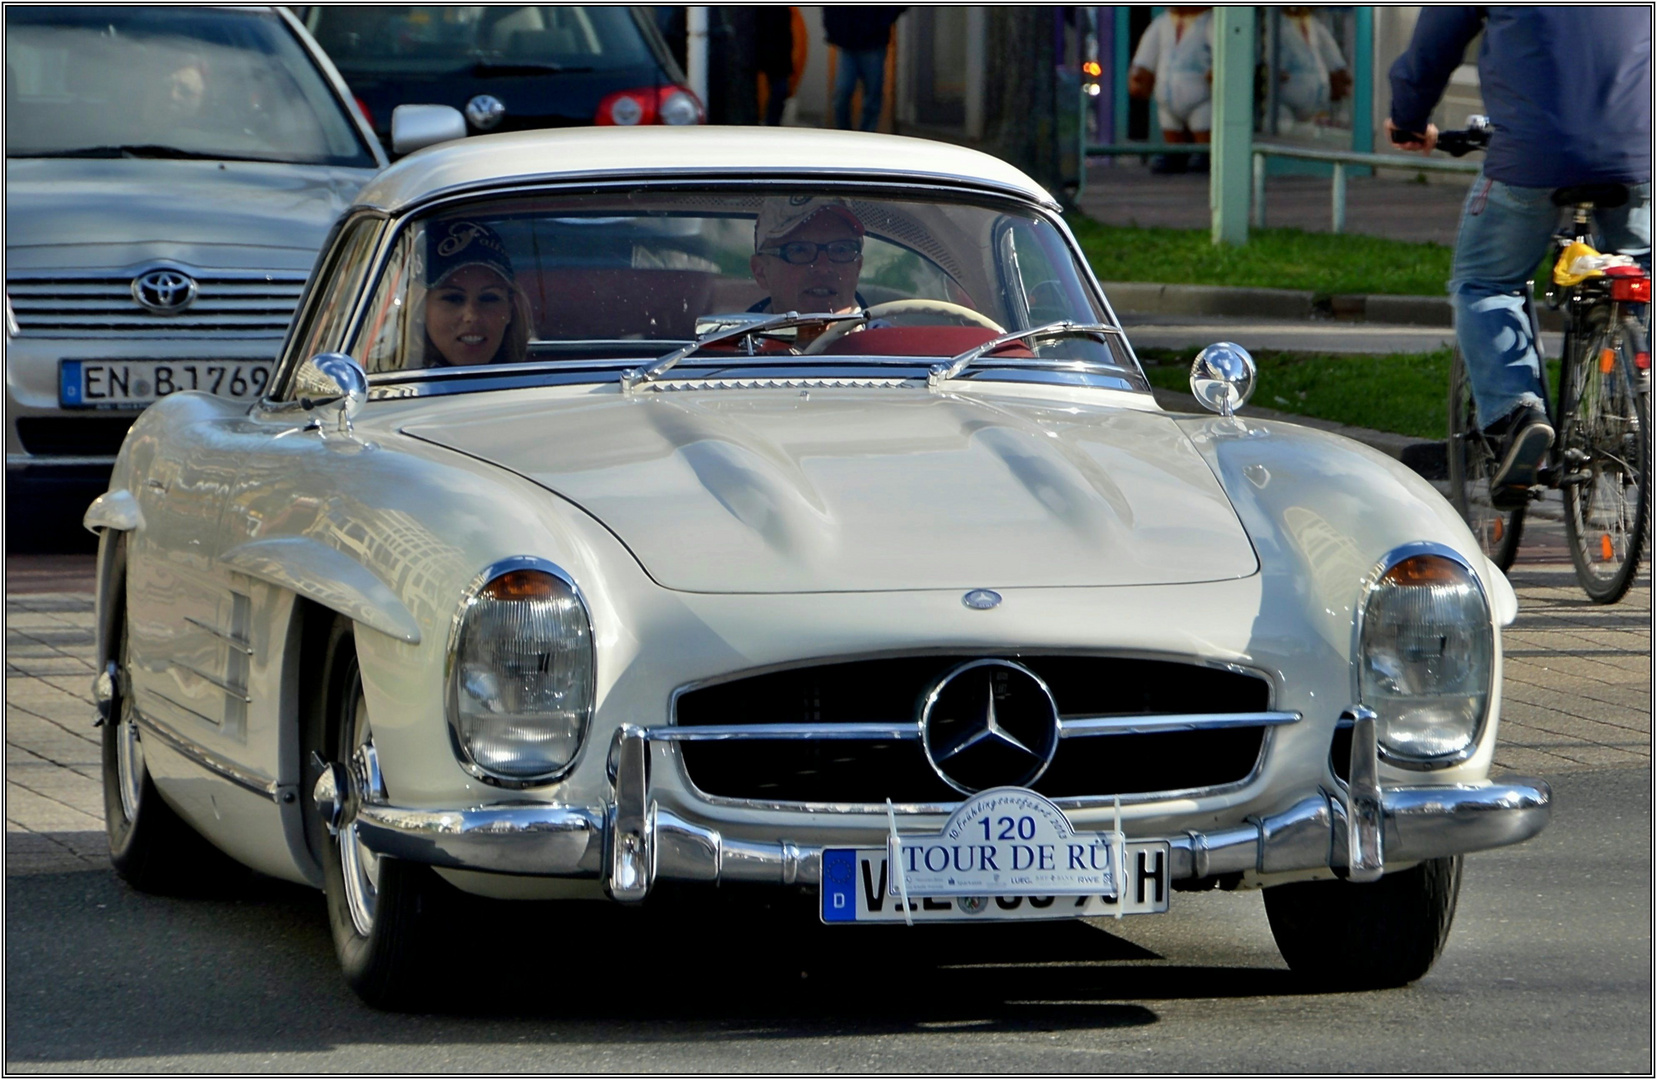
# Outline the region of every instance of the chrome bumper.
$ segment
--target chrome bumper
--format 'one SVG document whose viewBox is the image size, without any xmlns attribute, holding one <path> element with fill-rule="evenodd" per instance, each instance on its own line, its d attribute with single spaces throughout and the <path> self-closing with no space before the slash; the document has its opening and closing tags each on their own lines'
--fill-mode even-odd
<svg viewBox="0 0 1657 1080">
<path fill-rule="evenodd" d="M 376 853 L 444 867 L 528 875 L 601 878 L 615 900 L 642 901 L 655 881 L 744 881 L 779 885 L 820 883 L 822 847 L 730 839 L 715 829 L 687 821 L 650 799 L 648 771 L 649 732 L 628 726 L 616 734 L 614 799 L 605 807 L 574 807 L 539 804 L 502 804 L 457 811 L 401 809 L 370 798 L 354 798 L 357 837 Z M 1359 715 L 1354 736 L 1354 783 L 1341 793 L 1320 790 L 1278 814 L 1254 818 L 1231 828 L 1171 836 L 1170 879 L 1198 879 L 1250 871 L 1269 874 L 1333 868 L 1357 880 L 1374 880 L 1388 863 L 1406 863 L 1514 844 L 1538 834 L 1549 821 L 1552 791 L 1543 780 L 1513 776 L 1483 785 L 1384 787 L 1365 782 L 1375 773 L 1356 759 L 1373 752 L 1373 720 Z"/>
</svg>

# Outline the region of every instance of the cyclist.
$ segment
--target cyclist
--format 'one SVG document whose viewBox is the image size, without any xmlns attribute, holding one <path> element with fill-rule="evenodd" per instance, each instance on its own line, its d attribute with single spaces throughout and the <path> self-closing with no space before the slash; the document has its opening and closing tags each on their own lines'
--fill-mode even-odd
<svg viewBox="0 0 1657 1080">
<path fill-rule="evenodd" d="M 1437 128 L 1427 120 L 1471 41 L 1484 30 L 1478 61 L 1480 88 L 1494 129 L 1482 170 L 1464 203 L 1449 286 L 1457 333 L 1482 428 L 1499 442 L 1497 467 L 1491 481 L 1492 504 L 1500 511 L 1523 506 L 1555 436 L 1547 416 L 1540 353 L 1524 303 L 1526 289 L 1549 242 L 1560 212 L 1550 199 L 1558 188 L 1588 184 L 1624 184 L 1631 190 L 1626 206 L 1596 212 L 1602 249 L 1621 251 L 1650 266 L 1651 97 L 1651 29 L 1649 8 L 1562 6 L 1422 7 L 1409 47 L 1390 68 L 1392 103 L 1387 128 L 1399 147 L 1427 152 L 1436 144 Z"/>
</svg>

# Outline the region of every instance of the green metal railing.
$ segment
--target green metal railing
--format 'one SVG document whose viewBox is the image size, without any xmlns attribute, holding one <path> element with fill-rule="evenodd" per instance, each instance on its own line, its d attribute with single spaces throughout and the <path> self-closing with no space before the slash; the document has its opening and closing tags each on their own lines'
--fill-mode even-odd
<svg viewBox="0 0 1657 1080">
<path fill-rule="evenodd" d="M 1253 175 L 1251 227 L 1265 228 L 1266 158 L 1271 156 L 1328 163 L 1332 164 L 1331 185 L 1331 229 L 1336 234 L 1343 233 L 1346 213 L 1347 165 L 1397 168 L 1418 171 L 1475 174 L 1481 169 L 1479 163 L 1440 157 L 1323 150 L 1278 144 L 1255 143 L 1253 147 Z"/>
</svg>

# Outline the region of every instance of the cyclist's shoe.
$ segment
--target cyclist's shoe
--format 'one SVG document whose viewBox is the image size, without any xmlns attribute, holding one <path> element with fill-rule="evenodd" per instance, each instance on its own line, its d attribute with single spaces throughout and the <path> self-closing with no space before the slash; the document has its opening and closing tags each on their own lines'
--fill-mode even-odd
<svg viewBox="0 0 1657 1080">
<path fill-rule="evenodd" d="M 1554 431 L 1544 411 L 1535 405 L 1523 406 L 1485 430 L 1486 437 L 1497 441 L 1500 464 L 1490 480 L 1491 504 L 1499 512 L 1517 509 L 1529 503 L 1529 489 L 1538 482 L 1538 475 L 1554 438 Z"/>
</svg>

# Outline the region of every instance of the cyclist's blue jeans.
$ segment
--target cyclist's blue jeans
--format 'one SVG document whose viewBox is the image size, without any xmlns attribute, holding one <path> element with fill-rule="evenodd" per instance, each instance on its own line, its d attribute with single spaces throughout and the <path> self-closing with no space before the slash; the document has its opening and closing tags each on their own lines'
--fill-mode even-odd
<svg viewBox="0 0 1657 1080">
<path fill-rule="evenodd" d="M 1470 189 L 1464 205 L 1455 250 L 1449 290 L 1454 311 L 1456 334 L 1474 393 L 1480 426 L 1486 428 L 1527 403 L 1547 407 L 1541 375 L 1539 349 L 1523 306 L 1526 283 L 1532 280 L 1563 212 L 1551 202 L 1552 188 L 1515 187 L 1481 175 Z M 1622 209 L 1594 211 L 1600 251 L 1630 254 L 1649 270 L 1651 246 L 1650 184 L 1630 185 L 1631 199 Z"/>
<path fill-rule="evenodd" d="M 879 121 L 883 99 L 883 89 L 887 48 L 882 47 L 877 49 L 858 51 L 839 49 L 833 100 L 835 126 L 840 129 L 851 129 L 851 100 L 858 80 L 864 83 L 860 127 L 863 131 L 875 131 Z"/>
</svg>

